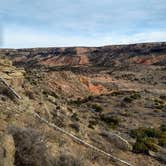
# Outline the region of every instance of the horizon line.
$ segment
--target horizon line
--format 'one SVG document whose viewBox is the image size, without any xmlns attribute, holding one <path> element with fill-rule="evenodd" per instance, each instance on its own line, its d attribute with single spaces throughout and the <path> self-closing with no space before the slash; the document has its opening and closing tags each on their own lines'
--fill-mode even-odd
<svg viewBox="0 0 166 166">
<path fill-rule="evenodd" d="M 5 47 L 7 48 L 0 47 L 0 50 L 5 50 L 10 49 L 8 50 L 13 49 L 13 50 L 26 49 L 35 49 L 50 48 L 98 48 L 102 47 L 117 46 L 125 46 L 130 45 L 145 44 L 153 44 L 158 43 L 156 44 L 162 43 L 160 44 L 165 43 L 166 43 L 166 41 L 147 42 L 149 41 L 145 42 L 140 42 L 126 43 L 127 44 L 122 43 L 122 44 L 120 43 L 107 45 L 95 46 L 80 46 L 82 45 L 78 46 L 53 46 L 39 47 L 41 46 L 31 47 L 14 48 L 10 47 L 10 48 Z"/>
</svg>

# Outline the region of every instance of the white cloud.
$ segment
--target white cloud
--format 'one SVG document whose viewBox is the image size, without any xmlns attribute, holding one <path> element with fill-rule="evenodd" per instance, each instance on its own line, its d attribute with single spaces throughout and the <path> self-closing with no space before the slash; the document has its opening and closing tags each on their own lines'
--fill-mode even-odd
<svg viewBox="0 0 166 166">
<path fill-rule="evenodd" d="M 80 36 L 72 35 L 65 35 L 57 34 L 53 32 L 46 33 L 38 30 L 30 29 L 24 27 L 20 27 L 14 26 L 5 30 L 3 36 L 4 36 L 3 47 L 6 48 L 6 47 L 10 48 L 14 48 L 41 47 L 49 47 L 70 46 L 98 46 L 114 44 L 126 44 L 130 43 L 151 42 L 155 42 L 166 41 L 166 31 L 148 31 L 139 33 L 135 33 L 131 35 L 125 34 L 127 35 L 122 35 L 117 33 L 93 34 L 88 36 L 84 36 L 78 35 Z"/>
</svg>

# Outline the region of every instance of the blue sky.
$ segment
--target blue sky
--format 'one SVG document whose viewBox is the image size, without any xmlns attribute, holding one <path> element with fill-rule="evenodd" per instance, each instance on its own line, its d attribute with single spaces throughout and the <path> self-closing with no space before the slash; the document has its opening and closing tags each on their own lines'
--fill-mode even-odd
<svg viewBox="0 0 166 166">
<path fill-rule="evenodd" d="M 0 11 L 0 39 L 1 47 L 8 48 L 38 47 L 59 46 L 98 46 L 114 44 L 121 44 L 145 42 L 149 42 L 166 41 L 166 0 L 4 0 L 6 1 L 1 0 Z"/>
</svg>

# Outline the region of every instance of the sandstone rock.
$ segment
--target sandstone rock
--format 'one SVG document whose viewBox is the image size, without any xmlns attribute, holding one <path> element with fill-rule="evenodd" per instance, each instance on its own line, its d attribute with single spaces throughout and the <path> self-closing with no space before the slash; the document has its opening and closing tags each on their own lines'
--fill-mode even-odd
<svg viewBox="0 0 166 166">
<path fill-rule="evenodd" d="M 11 61 L 7 59 L 0 58 L 0 74 L 1 78 L 5 79 L 10 85 L 14 86 L 18 86 L 20 87 L 22 85 L 24 77 L 25 71 L 24 69 L 19 69 L 14 66 L 13 66 Z"/>
<path fill-rule="evenodd" d="M 14 161 L 15 151 L 15 147 L 13 137 L 10 135 L 6 135 L 8 134 L 0 136 L 0 166 L 14 166 Z"/>
<path fill-rule="evenodd" d="M 12 66 L 12 61 L 11 61 L 7 59 L 0 59 L 0 65 L 3 66 Z"/>
<path fill-rule="evenodd" d="M 7 127 L 7 122 L 1 118 L 3 117 L 1 115 L 0 124 L 0 131 L 5 131 L 5 130 Z"/>
</svg>

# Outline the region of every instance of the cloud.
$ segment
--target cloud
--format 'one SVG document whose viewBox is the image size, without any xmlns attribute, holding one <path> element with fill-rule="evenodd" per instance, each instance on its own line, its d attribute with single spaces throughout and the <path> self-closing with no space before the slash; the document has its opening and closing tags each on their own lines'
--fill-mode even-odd
<svg viewBox="0 0 166 166">
<path fill-rule="evenodd" d="M 166 5 L 165 0 L 150 0 L 148 1 L 142 0 L 95 0 L 30 0 L 26 1 L 22 0 L 6 0 L 1 2 L 0 11 L 0 22 L 3 23 L 5 43 L 4 44 L 5 47 L 18 47 L 33 46 L 33 47 L 46 44 L 62 45 L 71 44 L 69 45 L 78 44 L 85 45 L 85 43 L 89 43 L 91 45 L 100 45 L 105 42 L 105 44 L 113 43 L 145 41 L 157 41 L 164 40 L 165 35 L 162 35 L 166 28 Z M 20 43 L 21 40 L 25 42 Z"/>
<path fill-rule="evenodd" d="M 32 29 L 25 27 L 21 27 L 21 28 L 14 26 L 13 27 L 5 30 L 4 33 L 5 38 L 4 39 L 4 43 L 3 48 L 13 48 L 42 47 L 53 47 L 74 46 L 100 46 L 114 44 L 124 44 L 135 43 L 150 42 L 154 42 L 165 41 L 166 37 L 166 31 L 148 31 L 140 33 L 135 33 L 131 35 L 127 35 L 115 33 L 108 33 L 103 35 L 102 33 L 94 34 L 90 36 L 85 36 L 69 35 L 63 36 L 60 34 L 54 34 L 53 32 L 49 32 L 35 31 Z"/>
</svg>

